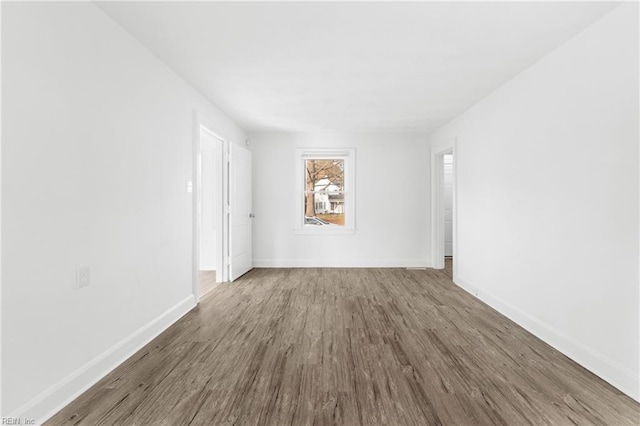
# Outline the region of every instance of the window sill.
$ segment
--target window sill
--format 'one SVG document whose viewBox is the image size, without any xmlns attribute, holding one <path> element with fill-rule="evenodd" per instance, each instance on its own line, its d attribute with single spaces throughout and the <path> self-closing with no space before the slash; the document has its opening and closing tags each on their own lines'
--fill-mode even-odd
<svg viewBox="0 0 640 426">
<path fill-rule="evenodd" d="M 320 236 L 327 235 L 353 235 L 357 232 L 355 228 L 347 228 L 341 227 L 341 229 L 337 229 L 333 228 L 330 229 L 318 226 L 311 225 L 313 226 L 298 228 L 294 228 L 293 233 L 297 235 L 316 235 Z"/>
</svg>

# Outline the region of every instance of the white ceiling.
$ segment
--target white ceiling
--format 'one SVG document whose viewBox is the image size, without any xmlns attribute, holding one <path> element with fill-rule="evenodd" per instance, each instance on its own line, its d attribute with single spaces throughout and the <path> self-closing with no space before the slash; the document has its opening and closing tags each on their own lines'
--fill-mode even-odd
<svg viewBox="0 0 640 426">
<path fill-rule="evenodd" d="M 372 3 L 309 3 L 112 2 L 98 4 L 109 15 L 232 118 L 247 131 L 388 131 L 431 132 L 465 110 L 617 5 L 613 3 L 576 2 Z"/>
</svg>

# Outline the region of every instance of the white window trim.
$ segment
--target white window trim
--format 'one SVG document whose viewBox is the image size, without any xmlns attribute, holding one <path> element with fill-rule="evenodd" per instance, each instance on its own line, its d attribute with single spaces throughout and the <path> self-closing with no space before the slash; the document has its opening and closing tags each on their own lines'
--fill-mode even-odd
<svg viewBox="0 0 640 426">
<path fill-rule="evenodd" d="M 296 194 L 295 201 L 296 204 L 294 209 L 295 217 L 294 233 L 304 235 L 344 235 L 355 234 L 356 229 L 355 224 L 355 148 L 305 148 L 295 150 L 295 162 L 296 166 L 294 190 Z M 305 191 L 304 183 L 305 181 L 305 159 L 340 159 L 344 160 L 344 183 L 345 225 L 338 227 L 324 227 L 304 224 L 304 211 L 303 207 Z"/>
</svg>

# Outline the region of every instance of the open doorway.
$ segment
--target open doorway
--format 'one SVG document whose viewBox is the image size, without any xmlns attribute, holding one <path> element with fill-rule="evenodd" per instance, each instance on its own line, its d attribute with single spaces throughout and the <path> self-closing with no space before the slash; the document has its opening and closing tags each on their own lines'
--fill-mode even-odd
<svg viewBox="0 0 640 426">
<path fill-rule="evenodd" d="M 454 146 L 449 147 L 432 153 L 432 268 L 437 269 L 443 269 L 453 280 L 455 275 L 456 235 L 456 186 L 455 157 Z"/>
<path fill-rule="evenodd" d="M 200 125 L 199 130 L 197 149 L 197 170 L 196 193 L 197 226 L 195 231 L 197 243 L 197 271 L 195 293 L 198 299 L 210 292 L 218 284 L 224 281 L 226 276 L 224 261 L 225 256 L 224 213 L 224 169 L 223 156 L 225 141 L 205 127 Z"/>
<path fill-rule="evenodd" d="M 453 153 L 443 154 L 443 177 L 444 219 L 444 253 L 445 263 L 444 268 L 446 273 L 452 278 L 453 272 L 453 188 Z"/>
</svg>

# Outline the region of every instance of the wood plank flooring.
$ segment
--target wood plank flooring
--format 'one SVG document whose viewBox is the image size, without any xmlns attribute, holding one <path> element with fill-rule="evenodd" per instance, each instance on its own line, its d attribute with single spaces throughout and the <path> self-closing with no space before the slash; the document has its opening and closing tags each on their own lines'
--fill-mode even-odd
<svg viewBox="0 0 640 426">
<path fill-rule="evenodd" d="M 204 271 L 200 270 L 199 273 L 199 283 L 200 289 L 199 293 L 201 297 L 207 294 L 214 288 L 218 285 L 216 278 L 216 271 Z"/>
<path fill-rule="evenodd" d="M 640 425 L 640 405 L 454 285 L 445 271 L 390 269 L 256 269 L 236 282 L 217 285 L 199 306 L 48 421 L 46 425 L 373 425 L 377 424 L 400 425 Z"/>
</svg>

